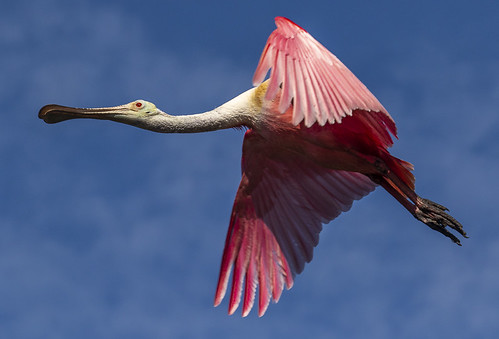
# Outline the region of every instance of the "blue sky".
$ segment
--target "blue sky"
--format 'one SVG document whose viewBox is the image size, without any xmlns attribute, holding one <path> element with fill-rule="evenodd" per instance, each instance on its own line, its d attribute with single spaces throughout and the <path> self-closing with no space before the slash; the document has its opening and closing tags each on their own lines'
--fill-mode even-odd
<svg viewBox="0 0 499 339">
<path fill-rule="evenodd" d="M 497 212 L 497 174 L 499 170 L 499 20 L 499 4 L 495 1 L 268 1 L 237 2 L 151 1 L 55 1 L 13 1 L 3 4 L 0 13 L 0 116 L 0 334 L 3 338 L 230 338 L 310 337 L 317 338 L 493 338 L 499 331 L 499 218 Z M 242 132 L 233 130 L 194 135 L 161 135 L 105 121 L 74 121 L 48 126 L 37 118 L 38 109 L 49 102 L 74 106 L 111 106 L 142 98 L 175 115 L 210 110 L 250 87 L 254 69 L 277 14 L 289 17 L 305 28 L 336 55 L 371 89 L 396 120 L 400 136 L 392 153 L 415 164 L 418 194 L 446 205 L 471 235 L 461 248 L 417 221 L 380 188 L 325 228 L 313 260 L 277 304 L 271 304 L 264 318 L 227 316 L 227 302 L 216 308 L 211 307 L 232 201 L 239 181 Z"/>
</svg>

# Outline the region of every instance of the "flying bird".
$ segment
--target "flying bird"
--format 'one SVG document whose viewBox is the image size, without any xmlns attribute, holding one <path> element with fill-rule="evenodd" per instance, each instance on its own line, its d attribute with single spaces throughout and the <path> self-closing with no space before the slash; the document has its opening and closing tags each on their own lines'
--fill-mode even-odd
<svg viewBox="0 0 499 339">
<path fill-rule="evenodd" d="M 49 124 L 77 118 L 86 118 L 110 120 L 161 133 L 196 133 L 238 127 L 246 127 L 242 150 L 242 178 L 236 194 L 225 244 L 215 298 L 215 306 L 220 304 L 226 293 L 232 271 L 228 314 L 233 314 L 242 301 L 242 315 L 247 316 L 257 299 L 260 317 L 264 314 L 271 300 L 278 301 L 284 288 L 291 288 L 296 275 L 302 272 L 306 263 L 312 261 L 313 249 L 318 243 L 321 227 L 351 208 L 353 201 L 360 199 L 380 185 L 417 219 L 460 245 L 460 241 L 451 230 L 467 237 L 462 225 L 447 213 L 446 207 L 416 195 L 412 164 L 391 155 L 388 150 L 397 134 L 394 121 L 387 111 L 375 97 L 342 62 L 302 28 L 285 17 L 276 17 L 275 22 L 277 27 L 268 38 L 254 75 L 252 88 L 211 111 L 190 115 L 168 115 L 153 104 L 140 99 L 121 106 L 101 108 L 75 108 L 57 105 L 47 105 L 40 110 L 39 117 Z M 265 80 L 270 69 L 269 79 Z"/>
</svg>

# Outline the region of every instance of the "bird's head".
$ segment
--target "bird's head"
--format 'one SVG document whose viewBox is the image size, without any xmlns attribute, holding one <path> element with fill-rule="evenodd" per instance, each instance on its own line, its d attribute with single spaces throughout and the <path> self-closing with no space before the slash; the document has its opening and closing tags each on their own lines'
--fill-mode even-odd
<svg viewBox="0 0 499 339">
<path fill-rule="evenodd" d="M 39 118 L 50 124 L 72 119 L 83 118 L 110 120 L 128 124 L 138 126 L 159 115 L 165 115 L 165 113 L 158 109 L 153 103 L 143 100 L 136 100 L 127 104 L 113 107 L 91 108 L 76 108 L 52 104 L 42 107 L 38 114 Z"/>
</svg>

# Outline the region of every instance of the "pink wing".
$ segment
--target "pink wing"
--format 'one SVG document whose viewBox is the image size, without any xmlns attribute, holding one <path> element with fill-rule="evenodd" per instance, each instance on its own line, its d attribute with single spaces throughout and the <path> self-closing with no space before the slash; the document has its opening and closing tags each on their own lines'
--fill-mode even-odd
<svg viewBox="0 0 499 339">
<path fill-rule="evenodd" d="M 328 123 L 341 122 L 342 118 L 350 114 L 356 109 L 382 112 L 392 119 L 378 100 L 374 96 L 341 61 L 303 29 L 288 19 L 278 16 L 275 20 L 277 28 L 269 37 L 254 75 L 253 84 L 256 86 L 263 82 L 269 69 L 271 69 L 270 81 L 265 97 L 268 101 L 274 99 L 281 86 L 282 90 L 278 108 L 280 113 L 284 113 L 293 102 L 293 124 L 297 125 L 303 121 L 308 128 L 316 122 L 322 126 Z"/>
<path fill-rule="evenodd" d="M 243 295 L 243 317 L 248 314 L 254 303 L 257 285 L 259 285 L 259 316 L 264 315 L 271 298 L 277 302 L 284 287 L 291 288 L 294 276 L 302 272 L 305 263 L 312 261 L 313 249 L 318 243 L 319 235 L 323 223 L 327 223 L 343 212 L 349 210 L 354 200 L 360 199 L 375 188 L 375 184 L 363 174 L 325 169 L 306 159 L 280 149 L 276 158 L 276 150 L 254 131 L 249 130 L 246 134 L 243 145 L 243 170 L 242 179 L 235 200 L 225 246 L 215 300 L 215 305 L 219 305 L 225 295 L 231 270 L 234 265 L 231 294 L 229 304 L 229 315 L 237 309 Z"/>
</svg>

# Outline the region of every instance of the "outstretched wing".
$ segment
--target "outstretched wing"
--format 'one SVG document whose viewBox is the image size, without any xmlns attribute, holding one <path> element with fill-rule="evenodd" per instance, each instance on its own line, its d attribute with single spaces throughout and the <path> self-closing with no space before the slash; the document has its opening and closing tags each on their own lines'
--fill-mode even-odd
<svg viewBox="0 0 499 339">
<path fill-rule="evenodd" d="M 375 188 L 375 184 L 363 174 L 325 169 L 306 159 L 283 150 L 276 150 L 254 131 L 250 130 L 246 133 L 243 145 L 243 168 L 242 179 L 235 200 L 225 246 L 215 300 L 215 306 L 221 303 L 227 289 L 230 273 L 233 267 L 233 274 L 229 310 L 230 315 L 237 309 L 243 295 L 243 317 L 248 314 L 254 303 L 257 285 L 259 285 L 259 315 L 263 316 L 271 299 L 278 300 L 284 287 L 291 288 L 294 276 L 302 272 L 305 263 L 312 261 L 313 249 L 318 243 L 322 224 L 327 223 L 343 212 L 349 210 L 354 200 L 360 199 Z"/>
<path fill-rule="evenodd" d="M 275 20 L 277 28 L 269 37 L 254 75 L 253 84 L 256 86 L 263 82 L 269 69 L 272 69 L 270 76 L 270 81 L 265 97 L 268 101 L 274 99 L 281 86 L 282 91 L 279 103 L 279 112 L 284 113 L 293 102 L 293 124 L 297 125 L 303 121 L 308 128 L 316 122 L 322 126 L 328 123 L 341 122 L 342 118 L 351 114 L 355 110 L 376 111 L 384 113 L 391 118 L 379 101 L 374 96 L 341 61 L 303 29 L 288 19 L 278 16 Z"/>
</svg>

